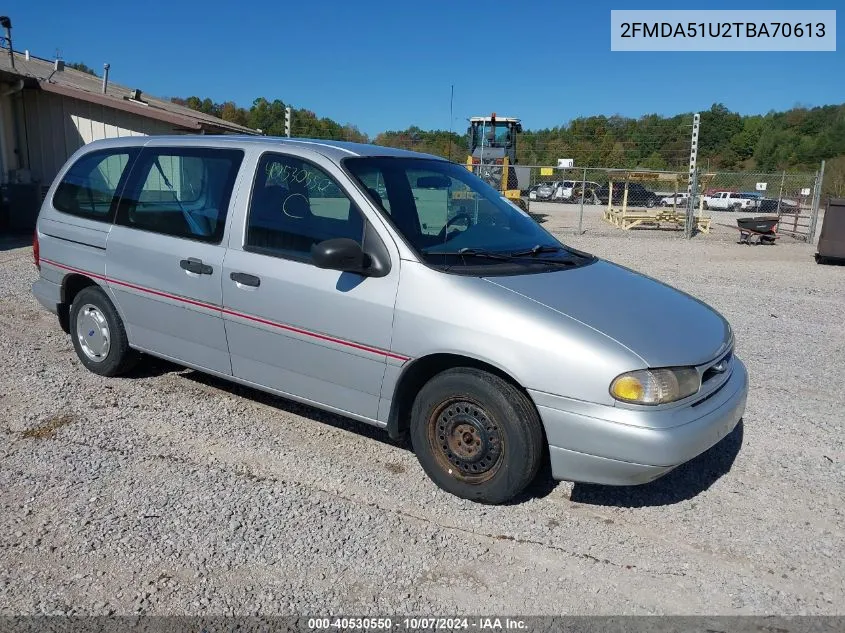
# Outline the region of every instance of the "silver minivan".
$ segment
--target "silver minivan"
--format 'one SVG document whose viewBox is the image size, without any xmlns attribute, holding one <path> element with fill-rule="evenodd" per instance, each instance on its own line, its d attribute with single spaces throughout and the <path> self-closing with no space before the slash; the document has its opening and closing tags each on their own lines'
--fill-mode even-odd
<svg viewBox="0 0 845 633">
<path fill-rule="evenodd" d="M 70 335 L 81 364 L 99 375 L 114 376 L 129 371 L 142 352 L 381 427 L 394 439 L 408 435 L 423 469 L 441 489 L 479 502 L 498 503 L 514 498 L 533 480 L 545 459 L 555 479 L 622 485 L 648 483 L 713 446 L 736 426 L 744 412 L 748 381 L 727 320 L 704 303 L 643 275 L 567 246 L 463 166 L 430 156 L 369 145 L 259 137 L 125 137 L 86 145 L 70 158 L 48 191 L 38 219 L 34 250 L 40 274 L 32 293 Z"/>
</svg>

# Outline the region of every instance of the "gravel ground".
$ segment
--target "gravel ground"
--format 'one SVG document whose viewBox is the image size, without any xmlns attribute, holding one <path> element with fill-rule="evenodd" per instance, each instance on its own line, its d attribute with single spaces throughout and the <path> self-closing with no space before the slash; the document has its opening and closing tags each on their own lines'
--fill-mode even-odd
<svg viewBox="0 0 845 633">
<path fill-rule="evenodd" d="M 84 370 L 54 318 L 39 308 L 28 292 L 35 275 L 29 248 L 0 247 L 0 408 L 5 412 L 0 427 L 0 614 L 251 614 L 478 614 L 845 614 L 845 566 L 843 410 L 845 403 L 845 268 L 815 265 L 812 246 L 782 240 L 777 246 L 741 247 L 726 239 L 680 240 L 675 233 L 564 236 L 572 244 L 674 284 L 712 304 L 732 322 L 752 380 L 745 423 L 715 448 L 657 482 L 633 489 L 556 483 L 544 475 L 520 502 L 502 507 L 477 506 L 436 490 L 406 447 L 390 443 L 381 431 L 151 359 L 129 378 L 104 380 Z"/>
</svg>

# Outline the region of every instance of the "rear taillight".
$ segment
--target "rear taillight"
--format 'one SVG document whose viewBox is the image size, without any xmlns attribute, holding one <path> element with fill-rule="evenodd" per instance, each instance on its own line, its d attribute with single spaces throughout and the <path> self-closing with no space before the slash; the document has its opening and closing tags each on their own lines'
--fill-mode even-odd
<svg viewBox="0 0 845 633">
<path fill-rule="evenodd" d="M 33 256 L 34 264 L 40 271 L 40 250 L 38 236 L 38 232 L 36 228 L 33 237 Z"/>
</svg>

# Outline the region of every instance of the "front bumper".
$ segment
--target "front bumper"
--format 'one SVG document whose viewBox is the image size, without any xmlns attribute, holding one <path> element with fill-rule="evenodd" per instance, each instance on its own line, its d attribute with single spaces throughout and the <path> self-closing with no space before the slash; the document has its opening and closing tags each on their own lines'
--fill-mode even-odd
<svg viewBox="0 0 845 633">
<path fill-rule="evenodd" d="M 548 439 L 553 477 L 557 479 L 613 485 L 635 485 L 651 481 L 699 455 L 720 441 L 734 429 L 745 411 L 748 386 L 746 366 L 737 358 L 733 359 L 731 377 L 717 392 L 699 402 L 679 407 L 649 410 L 645 408 L 634 410 L 583 402 L 539 392 L 529 392 L 537 405 Z"/>
</svg>

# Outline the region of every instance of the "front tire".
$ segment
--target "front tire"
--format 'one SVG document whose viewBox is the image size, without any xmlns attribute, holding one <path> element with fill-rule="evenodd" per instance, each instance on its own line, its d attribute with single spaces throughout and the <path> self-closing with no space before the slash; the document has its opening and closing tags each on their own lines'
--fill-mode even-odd
<svg viewBox="0 0 845 633">
<path fill-rule="evenodd" d="M 419 392 L 412 407 L 411 440 L 418 459 L 426 474 L 442 489 L 459 497 L 487 504 L 497 504 L 509 501 L 525 489 L 537 475 L 545 450 L 541 423 L 533 404 L 523 392 L 499 376 L 473 368 L 454 368 L 435 375 Z"/>
<path fill-rule="evenodd" d="M 69 328 L 74 348 L 82 364 L 89 370 L 99 375 L 111 377 L 120 375 L 130 370 L 137 363 L 138 357 L 137 353 L 129 347 L 128 340 L 123 323 L 115 308 L 102 289 L 96 286 L 89 286 L 80 291 L 74 299 L 70 309 Z"/>
</svg>

